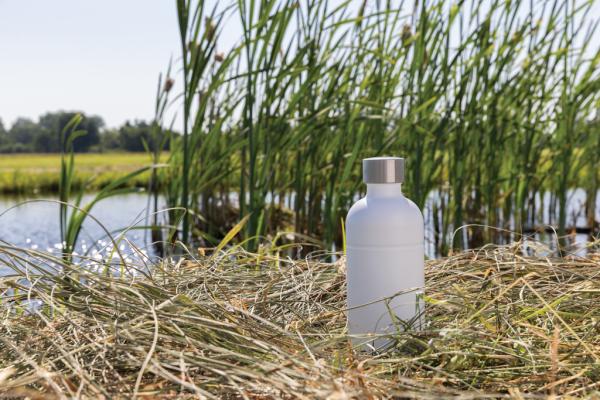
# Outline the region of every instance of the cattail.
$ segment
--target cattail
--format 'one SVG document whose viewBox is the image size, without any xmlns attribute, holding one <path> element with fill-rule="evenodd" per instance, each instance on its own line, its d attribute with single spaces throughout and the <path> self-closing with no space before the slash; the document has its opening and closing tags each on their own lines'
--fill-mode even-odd
<svg viewBox="0 0 600 400">
<path fill-rule="evenodd" d="M 412 39 L 413 33 L 412 35 L 412 30 L 410 24 L 405 24 L 403 27 L 401 35 L 401 39 L 403 43 L 403 46 L 406 47 L 410 44 L 410 40 Z"/>
<path fill-rule="evenodd" d="M 165 82 L 164 88 L 164 92 L 169 92 L 172 88 L 174 84 L 174 79 L 170 78 L 166 78 L 168 79 Z"/>
<path fill-rule="evenodd" d="M 516 31 L 518 32 L 514 32 L 512 36 L 510 41 L 512 45 L 516 45 L 517 44 L 522 40 L 523 36 L 522 32 L 520 31 Z"/>
<path fill-rule="evenodd" d="M 206 26 L 205 30 L 205 34 L 204 35 L 207 41 L 210 42 L 213 40 L 215 34 L 216 28 L 214 24 L 212 19 L 206 16 L 205 21 Z"/>
<path fill-rule="evenodd" d="M 362 21 L 364 17 L 365 13 L 366 6 L 367 2 L 368 1 L 364 0 L 359 10 L 358 16 L 356 20 L 356 25 L 359 26 L 362 24 Z"/>
</svg>

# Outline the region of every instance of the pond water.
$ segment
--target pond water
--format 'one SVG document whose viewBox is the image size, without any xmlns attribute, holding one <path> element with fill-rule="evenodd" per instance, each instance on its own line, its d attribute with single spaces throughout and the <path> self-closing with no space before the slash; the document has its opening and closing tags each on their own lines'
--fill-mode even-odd
<svg viewBox="0 0 600 400">
<path fill-rule="evenodd" d="M 571 228 L 584 228 L 588 226 L 585 213 L 586 195 L 585 189 L 577 188 L 567 191 L 567 218 L 566 227 Z M 536 218 L 535 227 L 557 227 L 559 209 L 557 205 L 552 203 L 552 196 L 548 191 L 542 194 L 538 193 L 535 198 Z M 436 257 L 434 220 L 432 210 L 433 203 L 439 203 L 442 195 L 437 191 L 433 191 L 429 196 L 423 211 L 425 227 L 425 252 L 428 256 Z M 571 248 L 569 253 L 584 256 L 587 252 L 585 247 L 589 242 L 589 234 L 578 233 L 570 237 Z M 552 249 L 556 248 L 557 236 L 550 232 L 543 233 L 527 234 L 527 236 L 546 244 Z M 596 198 L 596 221 L 600 221 L 600 190 Z M 512 216 L 509 221 L 510 231 L 519 231 Z M 467 229 L 461 229 L 456 235 L 463 235 L 463 241 L 467 244 Z M 519 239 L 513 234 L 509 234 L 511 242 Z M 445 203 L 449 203 L 448 193 L 444 193 Z M 453 232 L 453 228 L 450 223 L 449 232 Z"/>
<path fill-rule="evenodd" d="M 8 197 L 0 197 L 0 239 L 18 246 L 52 250 L 60 243 L 59 206 L 57 197 L 43 197 L 31 199 Z M 99 202 L 94 207 L 91 214 L 103 224 L 107 230 L 113 234 L 121 232 L 129 227 L 145 225 L 148 206 L 148 196 L 144 193 L 133 193 L 111 197 Z M 82 242 L 92 243 L 101 240 L 107 239 L 104 229 L 90 218 L 85 221 L 80 238 Z M 146 235 L 144 230 L 130 230 L 124 234 L 132 242 L 141 247 L 146 247 Z M 91 195 L 84 195 L 82 204 L 85 204 L 94 197 Z"/>
<path fill-rule="evenodd" d="M 139 228 L 147 225 L 148 195 L 144 193 L 133 193 L 111 197 L 99 202 L 93 207 L 91 215 L 101 222 L 104 228 L 88 217 L 84 223 L 79 239 L 78 246 L 75 250 L 78 254 L 99 258 L 112 252 L 112 244 L 106 233 L 105 228 L 118 242 L 119 250 L 127 257 L 143 257 L 153 254 L 150 238 L 146 230 Z M 0 196 L 0 241 L 24 248 L 58 254 L 62 252 L 60 233 L 58 199 L 55 195 L 29 199 Z M 93 194 L 83 196 L 83 206 L 92 199 Z"/>
<path fill-rule="evenodd" d="M 31 199 L 0 196 L 0 241 L 21 247 L 45 251 L 56 254 L 61 253 L 61 243 L 58 217 L 59 207 L 56 196 L 47 196 Z M 112 235 L 120 238 L 119 247 L 124 253 L 130 255 L 141 251 L 148 255 L 153 255 L 150 234 L 141 227 L 148 225 L 148 211 L 150 207 L 147 193 L 141 192 L 111 197 L 100 202 L 92 209 L 92 215 L 101 222 Z M 86 253 L 91 256 L 110 249 L 110 242 L 103 228 L 91 219 L 86 219 L 76 251 L 80 254 Z M 582 211 L 586 193 L 580 189 L 571 191 L 568 211 L 569 219 L 568 226 L 585 226 L 585 219 Z M 429 257 L 435 257 L 435 249 L 433 243 L 433 224 L 431 212 L 427 207 L 424 213 L 426 227 L 426 252 Z M 576 236 L 576 242 L 584 244 L 587 240 L 587 235 L 581 234 Z M 547 205 L 543 208 L 548 208 L 549 196 L 545 195 L 539 200 Z M 550 223 L 550 216 L 546 210 L 542 224 Z M 86 204 L 94 195 L 84 195 L 82 204 Z M 600 220 L 600 196 L 598 196 L 597 219 Z M 433 195 L 430 200 L 436 200 Z M 541 240 L 553 240 L 547 238 Z"/>
</svg>

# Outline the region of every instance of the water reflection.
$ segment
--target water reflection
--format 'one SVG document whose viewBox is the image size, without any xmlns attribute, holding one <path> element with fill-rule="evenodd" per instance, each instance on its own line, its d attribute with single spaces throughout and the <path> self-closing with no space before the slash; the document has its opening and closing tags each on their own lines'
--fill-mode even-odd
<svg viewBox="0 0 600 400">
<path fill-rule="evenodd" d="M 92 266 L 95 259 L 97 262 L 116 257 L 121 253 L 127 262 L 145 262 L 155 255 L 151 242 L 151 234 L 144 227 L 149 225 L 149 211 L 151 207 L 147 193 L 131 193 L 105 199 L 95 205 L 91 213 L 103 226 L 89 218 L 85 222 L 74 255 Z M 0 196 L 0 240 L 22 248 L 46 252 L 59 256 L 64 246 L 61 242 L 58 217 L 59 205 L 51 201 L 57 201 L 57 197 L 46 196 L 35 200 Z M 437 256 L 435 219 L 432 211 L 434 203 L 439 202 L 442 198 L 438 192 L 432 192 L 423 211 L 425 221 L 426 243 L 426 253 L 429 258 Z M 568 226 L 585 226 L 586 221 L 583 210 L 585 202 L 585 190 L 576 189 L 569 192 Z M 552 225 L 556 223 L 555 214 L 551 211 L 550 194 L 539 195 L 536 207 L 541 212 L 536 224 L 543 225 Z M 572 237 L 576 246 L 574 251 L 581 255 L 585 254 L 585 245 L 588 241 L 588 234 L 577 234 Z M 544 242 L 556 249 L 556 237 L 551 233 L 533 233 L 531 237 Z M 510 241 L 520 239 L 510 232 L 503 240 Z M 94 195 L 85 195 L 81 204 L 86 204 Z M 600 221 L 600 194 L 596 211 Z M 111 233 L 116 243 L 111 242 L 104 229 Z M 159 209 L 165 208 L 164 198 L 159 201 Z M 517 230 L 512 219 L 509 224 L 511 230 Z M 467 228 L 456 233 L 467 236 Z M 291 203 L 294 196 L 288 196 L 285 203 Z M 449 234 L 455 229 L 449 224 Z M 438 215 L 438 222 L 442 216 Z"/>
<path fill-rule="evenodd" d="M 123 256 L 126 262 L 138 263 L 154 255 L 148 233 L 143 227 L 147 226 L 148 210 L 148 196 L 144 193 L 132 193 L 108 198 L 96 204 L 91 213 L 103 226 L 89 218 L 84 222 L 79 240 L 73 254 L 75 260 L 92 268 L 103 268 L 102 263 L 112 258 Z M 57 256 L 61 255 L 65 243 L 61 242 L 59 222 L 59 206 L 56 202 L 58 197 L 46 196 L 35 199 L 27 199 L 11 197 L 0 197 L 0 240 L 20 248 L 41 251 Z M 90 194 L 83 197 L 82 204 L 85 204 L 94 197 Z M 111 234 L 112 238 L 107 235 L 106 230 Z"/>
</svg>

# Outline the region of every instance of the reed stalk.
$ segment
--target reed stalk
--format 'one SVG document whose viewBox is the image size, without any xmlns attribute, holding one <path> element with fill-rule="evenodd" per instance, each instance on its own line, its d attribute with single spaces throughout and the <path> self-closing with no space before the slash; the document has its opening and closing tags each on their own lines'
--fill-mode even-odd
<svg viewBox="0 0 600 400">
<path fill-rule="evenodd" d="M 181 62 L 189 75 L 182 99 L 190 129 L 174 139 L 173 169 L 183 171 L 167 187 L 180 192 L 171 205 L 190 209 L 190 229 L 207 244 L 213 243 L 241 216 L 251 215 L 243 235 L 256 250 L 257 237 L 287 231 L 318 237 L 324 245 L 341 244 L 340 220 L 363 189 L 360 183 L 360 159 L 388 153 L 407 157 L 406 194 L 422 208 L 429 204 L 437 211 L 435 241 L 438 252 L 511 240 L 498 227 L 523 232 L 544 224 L 536 215 L 556 213 L 559 232 L 567 233 L 569 192 L 576 187 L 585 187 L 591 200 L 593 194 L 583 172 L 595 168 L 586 132 L 598 104 L 598 49 L 590 39 L 595 30 L 590 1 L 501 1 L 417 2 L 409 4 L 346 1 L 335 6 L 323 1 L 241 1 L 209 10 L 203 1 L 181 3 L 179 20 L 186 44 L 199 43 L 192 51 L 186 47 Z M 219 49 L 224 20 L 241 26 L 241 36 L 231 49 Z M 541 209 L 535 199 L 549 192 L 558 201 L 556 209 Z M 454 231 L 469 222 L 482 226 L 462 229 L 453 235 Z M 281 217 L 286 208 L 294 214 L 290 219 Z"/>
</svg>

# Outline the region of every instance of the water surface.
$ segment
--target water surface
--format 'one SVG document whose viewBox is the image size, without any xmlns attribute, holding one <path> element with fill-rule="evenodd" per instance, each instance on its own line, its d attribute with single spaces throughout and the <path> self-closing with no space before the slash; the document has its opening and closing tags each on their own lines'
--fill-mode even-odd
<svg viewBox="0 0 600 400">
<path fill-rule="evenodd" d="M 85 220 L 75 253 L 99 259 L 112 251 L 112 242 L 106 233 L 105 228 L 118 242 L 118 247 L 121 252 L 129 257 L 137 257 L 141 254 L 153 255 L 150 239 L 147 230 L 139 228 L 147 226 L 148 208 L 148 195 L 144 193 L 134 193 L 107 198 L 99 202 L 92 208 L 91 215 L 101 222 L 104 228 L 90 218 Z M 30 199 L 0 196 L 0 241 L 23 248 L 48 252 L 59 255 L 62 251 L 59 220 L 59 205 L 57 196 L 46 196 Z M 92 193 L 83 196 L 82 207 L 94 198 Z"/>
<path fill-rule="evenodd" d="M 55 254 L 61 253 L 61 243 L 59 223 L 59 206 L 56 202 L 58 196 L 45 196 L 32 199 L 0 196 L 0 240 L 19 247 L 45 251 Z M 141 227 L 148 226 L 149 197 L 147 193 L 141 192 L 111 197 L 98 202 L 92 210 L 91 215 L 101 222 L 110 233 L 120 240 L 119 247 L 125 254 L 132 254 L 132 246 L 140 249 L 150 255 L 154 254 L 149 233 Z M 84 224 L 76 250 L 78 254 L 87 254 L 91 256 L 106 250 L 110 243 L 104 230 L 99 224 L 88 218 Z M 585 202 L 585 192 L 581 189 L 576 189 L 569 192 L 568 226 L 585 226 L 584 206 Z M 430 209 L 433 201 L 439 200 L 439 195 L 434 192 L 429 198 L 424 212 L 426 239 L 426 254 L 430 257 L 436 257 L 433 241 L 434 234 L 433 219 Z M 543 220 L 540 225 L 553 223 L 548 212 L 550 195 L 546 194 L 538 200 L 538 207 L 544 207 Z M 588 235 L 576 235 L 576 243 L 585 243 Z M 81 204 L 86 204 L 93 198 L 93 194 L 86 194 Z M 554 240 L 550 235 L 536 236 L 546 242 Z M 600 221 L 600 195 L 598 195 L 597 218 Z M 164 207 L 163 200 L 159 207 Z"/>
</svg>

